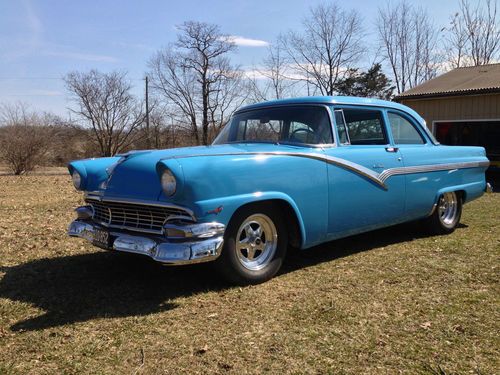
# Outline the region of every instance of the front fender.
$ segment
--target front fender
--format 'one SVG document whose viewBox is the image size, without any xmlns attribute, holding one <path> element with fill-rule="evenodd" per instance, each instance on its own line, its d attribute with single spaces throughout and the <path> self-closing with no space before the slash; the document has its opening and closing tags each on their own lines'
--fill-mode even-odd
<svg viewBox="0 0 500 375">
<path fill-rule="evenodd" d="M 235 211 L 244 204 L 271 199 L 279 199 L 292 207 L 300 223 L 304 248 L 323 242 L 326 236 L 328 221 L 328 193 L 327 164 L 321 160 L 284 154 L 263 154 L 251 153 L 213 155 L 163 159 L 157 165 L 157 171 L 161 172 L 161 168 L 168 167 L 178 179 L 179 189 L 172 197 L 166 197 L 161 193 L 159 200 L 191 208 L 200 221 L 217 221 L 227 225 Z"/>
<path fill-rule="evenodd" d="M 95 191 L 99 189 L 99 184 L 108 178 L 108 175 L 106 169 L 115 163 L 121 158 L 117 157 L 104 157 L 102 158 L 97 158 L 78 160 L 70 162 L 68 166 L 69 173 L 72 174 L 76 170 L 80 175 L 82 179 L 82 184 L 80 190 Z"/>
<path fill-rule="evenodd" d="M 198 217 L 200 221 L 215 221 L 223 223 L 227 226 L 237 209 L 246 204 L 272 200 L 278 200 L 283 201 L 290 205 L 295 213 L 299 227 L 301 236 L 301 247 L 305 247 L 308 242 L 307 235 L 302 215 L 295 201 L 289 196 L 281 192 L 269 191 L 271 192 L 258 192 L 250 194 L 245 194 L 229 196 L 195 202 L 195 209 L 199 215 Z"/>
</svg>

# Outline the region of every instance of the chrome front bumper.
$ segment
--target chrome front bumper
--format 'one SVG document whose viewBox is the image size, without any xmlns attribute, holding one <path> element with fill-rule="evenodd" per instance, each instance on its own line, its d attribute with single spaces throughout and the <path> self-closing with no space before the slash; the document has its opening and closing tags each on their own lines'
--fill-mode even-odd
<svg viewBox="0 0 500 375">
<path fill-rule="evenodd" d="M 82 238 L 94 243 L 95 232 L 100 229 L 108 230 L 111 237 L 112 250 L 146 255 L 154 260 L 165 264 L 176 265 L 205 262 L 214 260 L 220 255 L 223 243 L 224 225 L 219 223 L 210 223 L 179 225 L 170 224 L 165 226 L 166 233 L 175 233 L 175 236 L 152 235 L 144 233 L 132 233 L 100 226 L 89 220 L 77 219 L 71 223 L 68 229 L 69 236 Z"/>
</svg>

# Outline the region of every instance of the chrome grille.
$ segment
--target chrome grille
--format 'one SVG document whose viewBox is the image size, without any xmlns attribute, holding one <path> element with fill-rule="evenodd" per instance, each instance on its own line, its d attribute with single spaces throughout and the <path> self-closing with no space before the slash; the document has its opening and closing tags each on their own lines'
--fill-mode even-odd
<svg viewBox="0 0 500 375">
<path fill-rule="evenodd" d="M 162 233 L 162 229 L 165 222 L 169 217 L 174 216 L 190 217 L 189 213 L 181 208 L 156 206 L 128 203 L 105 201 L 86 200 L 86 202 L 92 206 L 93 210 L 93 221 L 106 226 L 110 227 L 149 232 L 158 233 Z"/>
</svg>

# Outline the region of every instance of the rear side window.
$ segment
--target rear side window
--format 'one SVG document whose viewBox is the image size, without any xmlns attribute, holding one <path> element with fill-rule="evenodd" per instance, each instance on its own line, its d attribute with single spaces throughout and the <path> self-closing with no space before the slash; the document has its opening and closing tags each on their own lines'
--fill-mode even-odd
<svg viewBox="0 0 500 375">
<path fill-rule="evenodd" d="M 389 120 L 391 129 L 395 144 L 425 144 L 424 140 L 414 126 L 404 117 L 400 115 L 395 113 L 389 112 L 388 115 Z"/>
<path fill-rule="evenodd" d="M 388 143 L 383 121 L 382 112 L 377 110 L 353 109 L 343 109 L 343 112 L 345 120 L 345 125 L 351 145 L 384 145 Z"/>
</svg>

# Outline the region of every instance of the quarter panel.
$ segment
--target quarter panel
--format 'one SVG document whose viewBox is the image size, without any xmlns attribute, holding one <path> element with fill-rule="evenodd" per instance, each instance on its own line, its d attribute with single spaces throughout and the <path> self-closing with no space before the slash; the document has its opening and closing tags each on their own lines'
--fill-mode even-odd
<svg viewBox="0 0 500 375">
<path fill-rule="evenodd" d="M 463 168 L 429 172 L 406 174 L 407 193 L 406 204 L 408 216 L 414 219 L 427 216 L 441 192 L 463 190 L 466 194 L 466 202 L 481 196 L 486 185 L 485 176 L 486 167 L 476 167 L 474 168 Z M 448 164 L 468 162 L 484 162 L 488 160 L 485 156 L 483 147 L 467 147 L 431 145 L 423 146 L 401 146 L 400 150 L 402 154 L 405 167 L 422 166 L 441 164 Z"/>
</svg>

